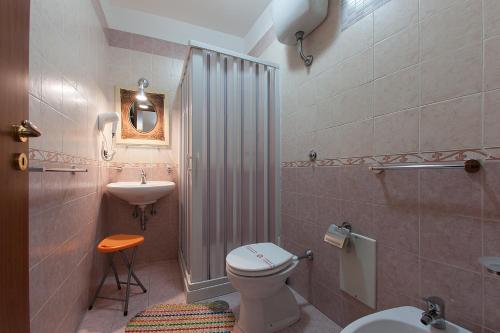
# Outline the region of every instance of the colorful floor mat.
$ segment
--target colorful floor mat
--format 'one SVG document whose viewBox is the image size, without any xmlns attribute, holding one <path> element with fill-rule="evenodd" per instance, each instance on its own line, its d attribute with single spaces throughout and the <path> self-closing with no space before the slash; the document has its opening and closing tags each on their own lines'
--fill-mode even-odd
<svg viewBox="0 0 500 333">
<path fill-rule="evenodd" d="M 228 309 L 227 311 L 219 309 L 218 304 L 210 303 L 208 304 L 163 304 L 155 305 L 138 314 L 129 321 L 125 330 L 126 333 L 149 332 L 178 332 L 201 333 L 228 333 L 232 331 L 235 323 L 235 318 L 233 313 Z"/>
</svg>

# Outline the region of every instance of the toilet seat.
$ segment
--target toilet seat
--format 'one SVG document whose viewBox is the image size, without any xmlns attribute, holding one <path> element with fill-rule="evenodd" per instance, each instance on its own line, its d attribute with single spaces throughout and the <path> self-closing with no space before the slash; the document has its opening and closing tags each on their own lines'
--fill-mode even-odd
<svg viewBox="0 0 500 333">
<path fill-rule="evenodd" d="M 272 275 L 285 269 L 292 263 L 294 255 L 272 243 L 258 243 L 256 244 L 244 245 L 233 250 L 227 255 L 226 260 L 227 267 L 232 273 L 243 276 L 252 277 L 259 277 Z"/>
</svg>

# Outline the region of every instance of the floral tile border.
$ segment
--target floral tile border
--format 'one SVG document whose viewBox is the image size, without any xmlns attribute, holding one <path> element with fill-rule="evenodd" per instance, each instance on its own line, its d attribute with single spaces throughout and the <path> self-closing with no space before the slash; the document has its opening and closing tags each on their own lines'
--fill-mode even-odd
<svg viewBox="0 0 500 333">
<path fill-rule="evenodd" d="M 32 161 L 48 162 L 57 163 L 73 164 L 82 165 L 89 165 L 98 166 L 100 161 L 90 159 L 83 157 L 68 155 L 63 153 L 57 152 L 53 152 L 36 149 L 30 148 L 29 151 L 29 160 Z"/>
<path fill-rule="evenodd" d="M 168 163 L 151 163 L 135 162 L 131 163 L 127 162 L 108 162 L 106 166 L 106 167 L 111 168 L 169 168 L 176 169 L 177 165 L 176 164 Z"/>
<path fill-rule="evenodd" d="M 29 157 L 30 161 L 48 162 L 80 165 L 99 166 L 114 168 L 152 168 L 156 167 L 161 168 L 163 167 L 177 169 L 177 164 L 167 163 L 156 163 L 136 162 L 132 163 L 122 162 L 105 162 L 82 157 L 69 155 L 58 152 L 53 152 L 30 148 L 29 151 Z"/>
<path fill-rule="evenodd" d="M 286 161 L 281 163 L 281 167 L 309 167 L 314 165 L 320 167 L 348 166 L 357 165 L 368 165 L 372 164 L 381 165 L 402 164 L 421 163 L 429 163 L 448 162 L 465 161 L 470 159 L 483 160 L 500 160 L 500 148 L 485 148 L 483 149 L 471 149 L 451 151 L 428 152 L 390 155 L 367 156 L 343 158 L 325 159 L 314 161 Z"/>
<path fill-rule="evenodd" d="M 320 167 L 327 167 L 378 164 L 379 165 L 423 163 L 463 161 L 470 159 L 485 160 L 500 160 L 500 147 L 491 147 L 493 148 L 459 150 L 453 151 L 425 152 L 417 153 L 386 155 L 325 159 L 314 161 L 287 161 L 281 162 L 281 167 L 308 167 L 314 165 Z M 34 161 L 83 165 L 102 166 L 112 168 L 167 168 L 178 169 L 178 165 L 170 163 L 124 162 L 103 162 L 82 157 L 73 156 L 57 152 L 52 152 L 29 148 L 29 159 Z"/>
</svg>

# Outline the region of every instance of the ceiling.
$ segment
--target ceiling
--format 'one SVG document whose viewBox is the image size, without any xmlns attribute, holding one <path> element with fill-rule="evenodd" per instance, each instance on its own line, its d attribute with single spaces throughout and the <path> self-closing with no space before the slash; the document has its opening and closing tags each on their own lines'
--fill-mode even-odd
<svg viewBox="0 0 500 333">
<path fill-rule="evenodd" d="M 132 10 L 140 11 L 150 14 L 180 21 L 240 37 L 244 37 L 271 1 L 272 0 L 109 0 L 110 4 L 114 6 Z"/>
</svg>

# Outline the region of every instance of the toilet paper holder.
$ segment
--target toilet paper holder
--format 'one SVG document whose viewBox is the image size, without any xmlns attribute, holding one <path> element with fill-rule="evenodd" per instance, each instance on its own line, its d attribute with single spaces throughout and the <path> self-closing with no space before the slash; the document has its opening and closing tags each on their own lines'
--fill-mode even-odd
<svg viewBox="0 0 500 333">
<path fill-rule="evenodd" d="M 344 222 L 340 225 L 337 225 L 338 228 L 344 231 L 350 236 L 350 234 L 352 231 L 352 225 L 348 222 Z"/>
<path fill-rule="evenodd" d="M 351 236 L 352 228 L 351 224 L 347 222 L 343 222 L 341 225 L 333 224 L 330 226 L 324 237 L 324 241 L 329 244 L 339 248 L 349 248 Z"/>
</svg>

